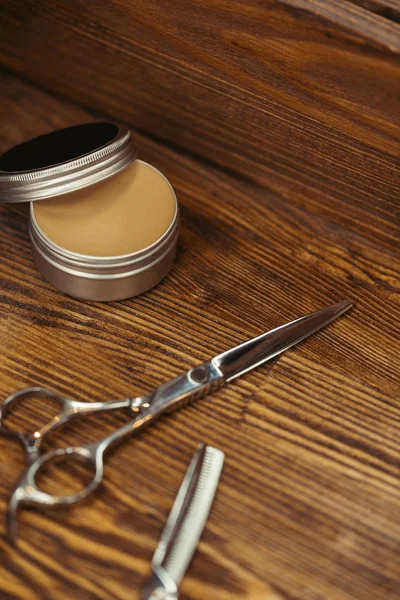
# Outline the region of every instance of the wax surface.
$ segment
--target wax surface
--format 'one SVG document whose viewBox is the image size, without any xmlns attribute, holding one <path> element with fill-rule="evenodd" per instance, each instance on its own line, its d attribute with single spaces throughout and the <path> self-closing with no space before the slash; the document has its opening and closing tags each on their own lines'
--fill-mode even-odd
<svg viewBox="0 0 400 600">
<path fill-rule="evenodd" d="M 50 199 L 34 202 L 34 213 L 40 229 L 55 243 L 70 251 L 91 256 L 115 256 L 132 253 L 153 244 L 168 228 L 173 220 L 176 208 L 174 193 L 164 177 L 149 165 L 140 161 L 136 161 L 122 172 L 102 182 L 75 192 Z"/>
</svg>

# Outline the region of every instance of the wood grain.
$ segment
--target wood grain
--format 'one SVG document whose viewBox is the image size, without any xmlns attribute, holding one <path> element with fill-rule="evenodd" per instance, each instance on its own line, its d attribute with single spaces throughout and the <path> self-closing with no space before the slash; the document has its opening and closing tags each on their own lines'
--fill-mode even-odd
<svg viewBox="0 0 400 600">
<path fill-rule="evenodd" d="M 400 23 L 400 3 L 396 0 L 348 0 L 346 1 L 351 2 L 376 14 L 384 17 L 397 23 Z"/>
<path fill-rule="evenodd" d="M 389 10 L 394 0 L 371 0 L 370 7 L 364 1 L 324 0 L 251 0 L 244 2 L 221 0 L 173 0 L 101 1 L 94 3 L 35 0 L 25 2 L 23 11 L 18 0 L 5 0 L 0 49 L 1 60 L 9 69 L 59 95 L 125 121 L 156 140 L 184 150 L 285 197 L 297 211 L 306 208 L 309 214 L 358 233 L 370 241 L 376 238 L 389 249 L 395 241 L 399 185 L 400 142 L 398 108 L 400 93 L 400 25 L 377 10 L 378 5 Z"/>
<path fill-rule="evenodd" d="M 356 307 L 345 317 L 270 364 L 244 376 L 206 399 L 164 418 L 117 450 L 108 458 L 103 488 L 87 503 L 60 514 L 22 511 L 19 549 L 13 549 L 6 542 L 4 517 L 0 524 L 0 586 L 3 600 L 126 600 L 138 597 L 156 544 L 191 455 L 200 440 L 225 450 L 226 462 L 217 496 L 200 546 L 182 586 L 182 600 L 247 598 L 253 600 L 396 600 L 400 593 L 399 547 L 400 535 L 400 430 L 398 338 L 399 324 L 399 251 L 394 241 L 395 229 L 385 229 L 390 217 L 378 220 L 373 205 L 365 204 L 365 221 L 334 218 L 342 209 L 342 199 L 333 197 L 329 211 L 324 209 L 324 198 L 293 204 L 291 198 L 134 132 L 141 156 L 162 170 L 174 184 L 182 208 L 182 230 L 177 261 L 170 275 L 152 291 L 132 300 L 107 304 L 83 303 L 63 295 L 44 282 L 32 264 L 25 206 L 0 206 L 0 331 L 2 346 L 0 392 L 3 397 L 20 387 L 42 384 L 82 400 L 110 399 L 143 392 L 240 341 L 343 297 L 353 298 Z M 98 117 L 4 73 L 0 89 L 1 149 L 56 127 L 87 121 Z M 80 443 L 110 431 L 124 420 L 124 415 L 108 415 L 73 424 L 54 435 L 51 446 Z M 23 453 L 17 445 L 0 437 L 0 514 L 5 516 L 9 494 L 23 465 Z M 24 422 L 32 428 L 42 414 L 32 409 Z M 370 236 L 364 225 L 369 220 L 378 234 Z M 65 474 L 65 482 L 73 482 L 74 472 Z"/>
</svg>

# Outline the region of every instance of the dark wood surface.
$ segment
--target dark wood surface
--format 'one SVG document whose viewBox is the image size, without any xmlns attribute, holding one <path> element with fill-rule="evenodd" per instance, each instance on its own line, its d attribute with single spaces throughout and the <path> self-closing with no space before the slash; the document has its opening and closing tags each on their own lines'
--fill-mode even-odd
<svg viewBox="0 0 400 600">
<path fill-rule="evenodd" d="M 398 23 L 400 22 L 400 2 L 397 0 L 346 0 L 351 2 L 376 14 Z"/>
<path fill-rule="evenodd" d="M 94 3 L 58 0 L 32 0 L 24 2 L 23 11 L 19 0 L 5 0 L 0 39 L 0 55 L 6 67 L 56 94 L 125 121 L 159 141 L 179 147 L 228 171 L 272 189 L 300 211 L 304 208 L 317 219 L 326 219 L 338 226 L 358 231 L 364 238 L 378 239 L 389 249 L 396 240 L 395 211 L 399 193 L 399 165 L 400 143 L 398 109 L 400 93 L 400 26 L 395 8 L 398 0 L 251 0 L 246 2 L 219 0 L 138 0 L 134 2 L 100 0 Z"/>
<path fill-rule="evenodd" d="M 170 275 L 152 291 L 132 300 L 107 304 L 82 303 L 57 292 L 40 277 L 33 264 L 27 230 L 27 207 L 0 206 L 0 333 L 1 337 L 0 392 L 3 397 L 20 387 L 42 384 L 82 400 L 110 399 L 145 392 L 182 371 L 247 338 L 346 296 L 356 303 L 351 313 L 273 362 L 246 375 L 211 396 L 161 420 L 117 450 L 108 458 L 103 487 L 89 502 L 58 515 L 25 510 L 21 513 L 19 546 L 15 550 L 6 543 L 4 518 L 9 494 L 23 466 L 23 453 L 17 444 L 0 437 L 0 584 L 2 600 L 126 600 L 138 597 L 153 552 L 189 460 L 199 441 L 212 444 L 226 451 L 224 472 L 206 530 L 182 587 L 182 600 L 249 598 L 253 600 L 396 600 L 400 594 L 399 564 L 400 534 L 400 428 L 398 340 L 399 322 L 399 252 L 395 241 L 394 204 L 366 200 L 362 212 L 356 201 L 343 212 L 343 198 L 332 191 L 330 205 L 316 195 L 293 203 L 293 192 L 285 194 L 135 132 L 141 156 L 162 170 L 175 186 L 182 210 L 182 229 L 177 261 Z M 60 100 L 4 72 L 0 89 L 1 150 L 36 134 L 94 118 L 87 110 Z M 74 424 L 54 436 L 51 447 L 93 439 L 123 422 L 123 416 L 108 416 Z M 23 423 L 31 427 L 49 413 L 38 407 L 27 414 Z M 364 153 L 364 171 L 372 195 L 381 193 L 369 180 L 369 157 Z M 64 484 L 72 485 L 74 473 L 66 474 Z M 382 155 L 382 164 L 390 168 L 389 154 Z"/>
</svg>

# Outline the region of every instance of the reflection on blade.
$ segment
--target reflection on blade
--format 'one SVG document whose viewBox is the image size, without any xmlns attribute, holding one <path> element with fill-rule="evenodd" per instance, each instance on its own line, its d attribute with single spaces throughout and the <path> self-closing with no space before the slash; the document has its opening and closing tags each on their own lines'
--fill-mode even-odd
<svg viewBox="0 0 400 600">
<path fill-rule="evenodd" d="M 348 299 L 302 317 L 259 336 L 215 357 L 212 361 L 215 366 L 219 368 L 228 382 L 238 376 L 272 358 L 314 333 L 344 313 L 352 307 L 352 303 Z"/>
</svg>

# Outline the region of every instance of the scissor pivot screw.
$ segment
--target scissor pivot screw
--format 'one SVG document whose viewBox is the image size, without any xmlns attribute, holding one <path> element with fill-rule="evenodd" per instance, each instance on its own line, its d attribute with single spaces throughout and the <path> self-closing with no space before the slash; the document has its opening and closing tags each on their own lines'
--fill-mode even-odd
<svg viewBox="0 0 400 600">
<path fill-rule="evenodd" d="M 189 374 L 191 380 L 196 383 L 206 383 L 209 379 L 209 373 L 207 369 L 203 366 L 199 366 L 191 370 Z"/>
</svg>

